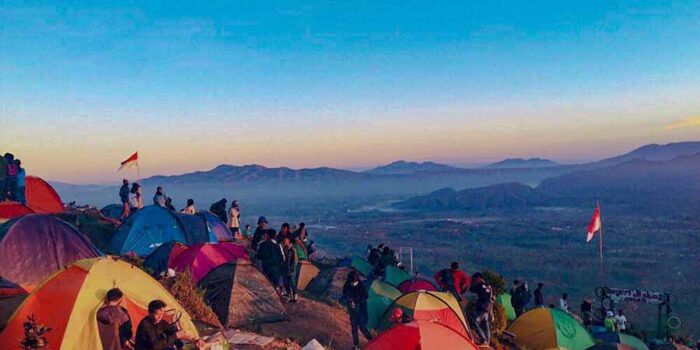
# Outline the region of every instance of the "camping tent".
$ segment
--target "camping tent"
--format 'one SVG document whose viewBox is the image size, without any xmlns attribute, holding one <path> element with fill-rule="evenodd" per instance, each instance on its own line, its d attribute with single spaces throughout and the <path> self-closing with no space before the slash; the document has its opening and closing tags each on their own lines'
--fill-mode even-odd
<svg viewBox="0 0 700 350">
<path fill-rule="evenodd" d="M 390 305 L 392 304 L 394 300 L 401 296 L 400 291 L 393 286 L 385 282 L 379 280 L 375 280 L 368 286 L 368 298 L 367 302 L 368 314 L 368 320 L 367 325 L 368 329 L 376 329 L 382 316 Z"/>
<path fill-rule="evenodd" d="M 18 285 L 7 280 L 1 277 L 0 278 L 0 299 L 2 299 L 26 293 L 25 290 Z"/>
<path fill-rule="evenodd" d="M 402 283 L 406 281 L 411 279 L 411 275 L 406 271 L 402 269 L 398 268 L 394 266 L 387 266 L 385 270 L 385 274 L 383 280 L 388 283 L 394 286 L 398 286 Z"/>
<path fill-rule="evenodd" d="M 206 220 L 202 217 L 195 215 L 173 212 L 183 224 L 192 239 L 196 242 L 210 242 L 215 243 L 217 242 L 216 238 L 214 234 L 210 228 Z"/>
<path fill-rule="evenodd" d="M 226 327 L 239 327 L 247 325 L 287 320 L 287 316 L 284 308 L 275 290 L 266 277 L 246 260 L 239 260 L 220 266 L 209 273 L 199 282 L 199 287 L 205 290 L 205 298 L 221 322 Z"/>
<path fill-rule="evenodd" d="M 31 293 L 14 314 L 5 329 L 0 334 L 0 344 L 18 344 L 18 340 L 25 338 L 23 324 L 29 316 L 34 315 L 38 322 L 54 329 L 46 336 L 51 349 L 102 349 L 95 312 L 103 305 L 107 290 L 116 287 L 124 293 L 123 306 L 127 308 L 135 328 L 147 312 L 147 306 L 150 301 L 157 299 L 164 301 L 168 307 L 181 312 L 180 325 L 188 334 L 197 336 L 198 332 L 186 312 L 163 286 L 140 269 L 113 257 L 101 257 L 81 260 L 49 277 Z"/>
<path fill-rule="evenodd" d="M 18 202 L 7 201 L 5 202 L 0 202 L 0 223 L 5 222 L 10 219 L 21 216 L 29 214 L 34 213 L 34 211 Z"/>
<path fill-rule="evenodd" d="M 470 339 L 468 327 L 459 303 L 450 293 L 440 292 L 416 291 L 403 294 L 399 297 L 389 306 L 381 317 L 377 329 L 380 332 L 391 328 L 394 322 L 390 320 L 391 314 L 395 308 L 400 308 L 404 315 L 410 316 L 414 320 L 435 320 Z"/>
<path fill-rule="evenodd" d="M 105 217 L 117 220 L 119 220 L 124 210 L 124 206 L 119 204 L 110 204 L 100 209 L 100 213 Z"/>
<path fill-rule="evenodd" d="M 401 350 L 405 349 L 422 350 L 475 350 L 480 349 L 473 342 L 463 335 L 438 322 L 426 321 L 414 321 L 404 324 L 400 324 L 379 335 L 366 345 L 365 350 Z"/>
<path fill-rule="evenodd" d="M 30 290 L 43 279 L 59 269 L 63 268 L 80 259 L 96 257 L 101 255 L 98 249 L 83 235 L 71 225 L 55 217 L 48 215 L 32 214 L 17 218 L 6 223 L 0 228 L 0 275 L 9 280 Z"/>
<path fill-rule="evenodd" d="M 594 345 L 594 340 L 582 325 L 572 317 L 566 313 L 560 310 L 551 308 L 535 308 L 523 314 L 512 323 L 508 330 L 516 336 L 515 341 L 519 346 L 534 350 L 555 349 L 580 350 L 584 350 Z"/>
<path fill-rule="evenodd" d="M 597 344 L 587 349 L 588 350 L 634 350 L 636 349 L 628 345 L 619 343 L 604 343 L 602 344 Z"/>
<path fill-rule="evenodd" d="M 422 290 L 427 291 L 440 291 L 431 281 L 423 278 L 417 277 L 405 281 L 399 284 L 397 287 L 402 293 L 405 293 Z"/>
<path fill-rule="evenodd" d="M 148 269 L 156 276 L 158 276 L 167 271 L 167 270 L 172 263 L 173 258 L 186 249 L 187 249 L 187 246 L 179 242 L 170 241 L 161 245 L 152 252 L 143 262 L 143 267 Z"/>
<path fill-rule="evenodd" d="M 222 243 L 218 244 L 202 243 L 198 243 L 180 251 L 171 259 L 168 267 L 180 272 L 190 271 L 195 284 L 199 282 L 203 277 L 213 270 L 222 265 L 238 259 L 249 260 L 247 251 L 243 246 L 233 243 Z"/>
<path fill-rule="evenodd" d="M 220 241 L 233 241 L 234 238 L 229 229 L 226 225 L 226 223 L 222 222 L 219 218 L 212 213 L 208 211 L 201 211 L 194 215 L 201 218 L 205 221 L 208 226 L 210 231 L 214 234 L 216 240 Z"/>
<path fill-rule="evenodd" d="M 510 322 L 516 319 L 516 313 L 512 305 L 511 299 L 511 295 L 508 293 L 503 293 L 496 298 L 496 302 L 501 305 L 504 309 L 506 313 L 507 318 Z"/>
<path fill-rule="evenodd" d="M 594 327 L 592 336 L 600 343 L 610 344 L 614 344 L 618 343 L 630 346 L 637 350 L 649 350 L 649 348 L 643 341 L 636 337 L 623 333 L 607 332 L 604 327 Z M 596 328 L 602 329 L 602 332 L 596 332 Z"/>
<path fill-rule="evenodd" d="M 343 287 L 348 275 L 353 270 L 349 267 L 338 267 L 336 268 L 330 268 L 322 269 L 316 277 L 311 280 L 305 291 L 312 294 L 317 297 L 320 298 L 337 301 L 343 296 Z"/>
<path fill-rule="evenodd" d="M 366 277 L 370 277 L 372 273 L 373 269 L 372 265 L 364 259 L 355 257 L 351 258 L 351 262 L 350 266 Z"/>
<path fill-rule="evenodd" d="M 36 213 L 46 214 L 50 214 L 63 212 L 63 204 L 59 195 L 47 182 L 40 178 L 35 176 L 26 176 L 26 181 L 25 194 L 27 206 Z"/>
<path fill-rule="evenodd" d="M 186 226 L 176 213 L 158 206 L 150 205 L 139 210 L 130 217 L 127 221 L 122 224 L 110 243 L 110 251 L 120 255 L 129 252 L 133 252 L 140 256 L 147 256 L 165 242 L 174 241 L 190 244 L 202 243 L 210 241 L 210 236 L 208 232 L 198 231 L 191 234 L 186 227 L 191 226 L 196 227 L 195 221 L 189 219 L 193 219 L 199 222 L 204 222 L 199 218 L 191 214 Z"/>
<path fill-rule="evenodd" d="M 297 290 L 305 290 L 309 284 L 313 279 L 319 275 L 320 271 L 314 264 L 307 260 L 300 261 L 297 279 Z"/>
</svg>

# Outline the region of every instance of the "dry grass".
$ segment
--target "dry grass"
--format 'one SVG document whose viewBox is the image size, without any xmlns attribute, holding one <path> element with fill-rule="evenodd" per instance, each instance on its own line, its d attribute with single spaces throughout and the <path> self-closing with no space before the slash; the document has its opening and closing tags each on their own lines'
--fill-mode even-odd
<svg viewBox="0 0 700 350">
<path fill-rule="evenodd" d="M 196 287 L 192 279 L 191 275 L 188 271 L 184 273 L 179 273 L 173 278 L 164 277 L 160 279 L 160 283 L 164 285 L 185 309 L 193 319 L 206 323 L 218 328 L 223 328 L 215 313 L 206 303 L 204 296 L 204 292 Z"/>
</svg>

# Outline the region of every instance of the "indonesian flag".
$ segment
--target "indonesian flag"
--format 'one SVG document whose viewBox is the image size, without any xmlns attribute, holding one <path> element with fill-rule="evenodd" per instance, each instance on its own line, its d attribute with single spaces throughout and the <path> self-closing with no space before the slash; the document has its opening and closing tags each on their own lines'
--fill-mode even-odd
<svg viewBox="0 0 700 350">
<path fill-rule="evenodd" d="M 590 223 L 588 227 L 587 236 L 587 242 L 590 242 L 594 237 L 596 232 L 600 230 L 602 225 L 601 221 L 600 212 L 600 207 L 596 206 L 595 210 Z"/>
<path fill-rule="evenodd" d="M 120 171 L 126 168 L 128 169 L 129 168 L 134 165 L 138 165 L 138 152 L 134 152 L 132 155 L 125 160 L 121 162 L 121 167 L 117 170 Z"/>
</svg>

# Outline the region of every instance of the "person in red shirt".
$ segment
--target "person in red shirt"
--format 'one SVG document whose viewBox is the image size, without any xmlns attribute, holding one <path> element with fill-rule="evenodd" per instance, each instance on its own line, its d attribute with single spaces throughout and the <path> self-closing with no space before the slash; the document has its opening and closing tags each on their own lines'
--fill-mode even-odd
<svg viewBox="0 0 700 350">
<path fill-rule="evenodd" d="M 470 283 L 470 277 L 463 271 L 459 267 L 459 262 L 452 262 L 449 269 L 444 269 L 435 274 L 435 279 L 437 283 L 442 289 L 451 293 L 456 298 L 458 302 L 462 302 L 462 295 L 469 289 Z"/>
</svg>

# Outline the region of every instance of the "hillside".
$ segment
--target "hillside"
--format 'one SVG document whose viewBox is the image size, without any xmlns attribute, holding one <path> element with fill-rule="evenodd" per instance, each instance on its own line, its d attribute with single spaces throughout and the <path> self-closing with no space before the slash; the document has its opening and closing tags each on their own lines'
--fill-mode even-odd
<svg viewBox="0 0 700 350">
<path fill-rule="evenodd" d="M 408 174 L 418 172 L 429 172 L 451 170 L 456 168 L 446 165 L 433 162 L 425 162 L 421 163 L 415 162 L 408 162 L 401 160 L 390 163 L 387 165 L 377 167 L 373 169 L 366 171 L 366 173 L 387 175 L 388 174 Z"/>
<path fill-rule="evenodd" d="M 635 159 L 621 164 L 600 169 L 579 171 L 544 180 L 536 189 L 541 192 L 573 205 L 582 204 L 590 204 L 598 200 L 613 204 L 623 204 L 634 210 L 654 211 L 660 213 L 672 212 L 679 213 L 697 213 L 700 208 L 700 153 L 692 155 L 679 156 L 667 161 L 656 161 Z"/>
<path fill-rule="evenodd" d="M 502 161 L 486 165 L 484 168 L 495 169 L 502 169 L 525 168 L 533 168 L 550 167 L 554 167 L 559 166 L 559 164 L 547 159 L 537 158 L 524 159 L 520 158 L 512 158 L 510 159 L 506 159 Z"/>
<path fill-rule="evenodd" d="M 537 206 L 544 206 L 549 204 L 550 200 L 547 196 L 526 185 L 518 183 L 506 183 L 491 186 L 457 191 L 450 189 L 442 189 L 423 196 L 414 197 L 397 204 L 398 208 L 431 211 L 448 211 L 455 210 L 473 212 L 508 211 L 520 210 Z"/>
<path fill-rule="evenodd" d="M 633 160 L 662 161 L 667 161 L 680 156 L 691 155 L 698 153 L 700 153 L 700 141 L 692 141 L 688 142 L 683 142 L 664 144 L 666 145 L 651 144 L 642 146 L 628 153 L 598 161 L 592 164 L 603 165 L 610 165 L 621 164 Z"/>
</svg>

